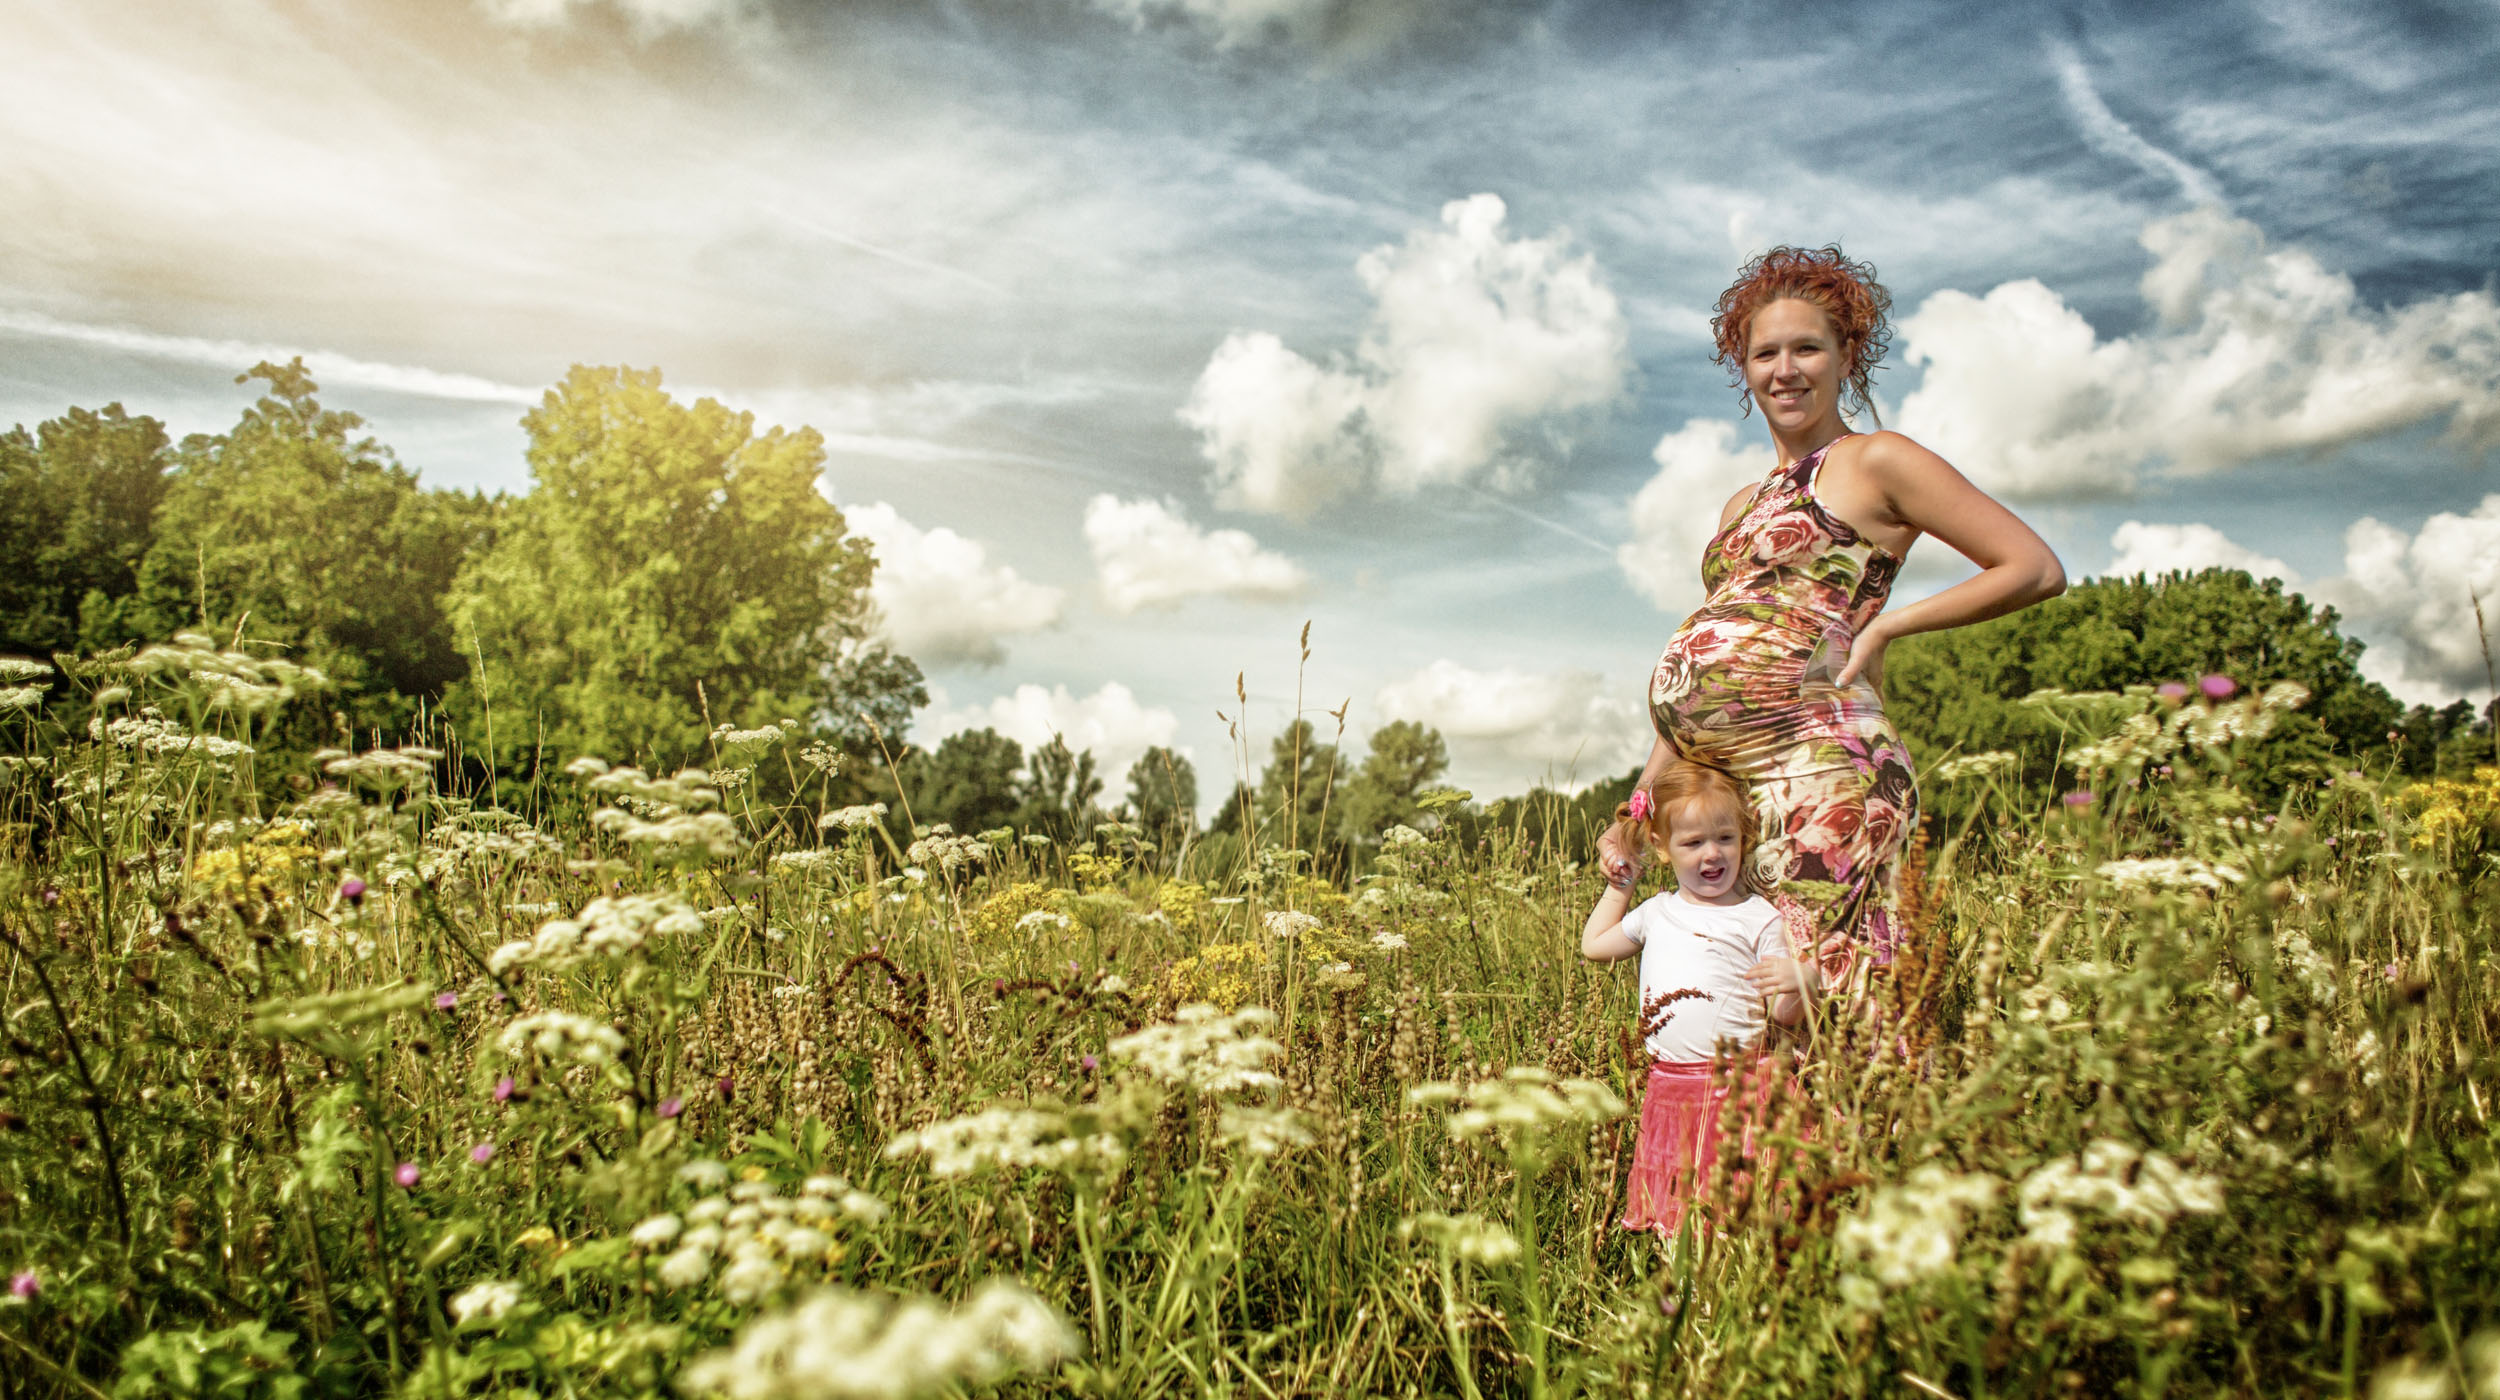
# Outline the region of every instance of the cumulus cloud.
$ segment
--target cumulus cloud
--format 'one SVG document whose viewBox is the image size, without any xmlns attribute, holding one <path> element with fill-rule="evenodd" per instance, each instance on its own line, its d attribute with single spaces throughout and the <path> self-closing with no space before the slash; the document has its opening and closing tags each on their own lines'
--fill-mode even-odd
<svg viewBox="0 0 2500 1400">
<path fill-rule="evenodd" d="M 2124 498 L 2153 462 L 2190 474 L 2229 469 L 2272 454 L 2323 451 L 2410 426 L 2446 419 L 2452 442 L 2475 453 L 2500 445 L 2500 303 L 2484 290 L 2432 297 L 2381 310 L 2362 303 L 2352 282 L 2298 249 L 2269 250 L 2256 226 L 2210 207 L 2153 222 L 2140 239 L 2154 258 L 2140 289 L 2158 324 L 2143 335 L 2102 340 L 2078 312 L 2036 279 L 2005 283 L 1980 298 L 1954 289 L 1935 293 L 1900 324 L 1905 358 L 1926 373 L 1899 408 L 1899 424 L 1994 493 L 2029 499 Z"/>
<path fill-rule="evenodd" d="M 2322 583 L 2316 592 L 2342 612 L 2346 630 L 2370 643 L 2361 667 L 2406 702 L 2444 703 L 2462 693 L 2482 692 L 2488 684 L 2482 642 L 2478 638 L 2475 599 L 2481 600 L 2485 636 L 2500 649 L 2500 494 L 2491 494 L 2471 514 L 2437 513 L 2412 535 L 2370 516 L 2354 522 L 2346 531 L 2344 576 Z"/>
<path fill-rule="evenodd" d="M 2153 524 L 2131 520 L 2122 523 L 2110 538 L 2115 557 L 2104 573 L 2105 577 L 2157 576 L 2170 571 L 2192 572 L 2211 567 L 2244 569 L 2257 579 L 2276 578 L 2295 588 L 2300 584 L 2300 575 L 2282 560 L 2260 554 L 2233 541 L 2215 527 L 2203 523 Z"/>
<path fill-rule="evenodd" d="M 1145 607 L 1170 606 L 1198 594 L 1222 594 L 1258 598 L 1287 598 L 1301 590 L 1308 577 L 1291 559 L 1263 548 L 1248 532 L 1232 529 L 1206 530 L 1188 521 L 1171 505 L 1147 499 L 1125 502 L 1107 492 L 1090 500 L 1084 518 L 1084 533 L 1106 604 L 1122 615 Z"/>
<path fill-rule="evenodd" d="M 1375 305 L 1355 354 L 1338 365 L 1315 364 L 1267 332 L 1235 332 L 1214 353 L 1179 416 L 1198 432 L 1221 499 L 1243 509 L 1301 515 L 1332 498 L 1371 484 L 1396 492 L 1490 476 L 1499 484 L 1525 477 L 1529 464 L 1525 440 L 1532 427 L 1554 431 L 1553 416 L 1607 402 L 1621 391 L 1627 364 L 1625 319 L 1590 256 L 1569 254 L 1562 237 L 1512 238 L 1505 232 L 1506 208 L 1499 196 L 1481 194 L 1445 205 L 1438 225 L 1367 253 L 1356 267 Z"/>
<path fill-rule="evenodd" d="M 1660 439 L 1651 453 L 1660 469 L 1633 498 L 1630 508 L 1633 538 L 1616 549 L 1617 562 L 1636 591 L 1664 611 L 1685 611 L 1702 601 L 1699 569 L 1703 550 L 1716 533 L 1726 501 L 1741 487 L 1765 478 L 1777 460 L 1768 445 L 1739 446 L 1741 426 L 1731 420 L 1695 418 Z"/>
<path fill-rule="evenodd" d="M 898 649 L 927 665 L 963 661 L 992 666 L 1004 658 L 1001 637 L 1032 632 L 1054 625 L 1061 618 L 1064 590 L 1022 579 L 1010 565 L 989 563 L 986 546 L 945 527 L 924 530 L 901 517 L 889 504 L 882 503 L 844 508 L 851 530 L 871 542 L 878 560 L 870 595 L 883 619 L 884 632 Z"/>
<path fill-rule="evenodd" d="M 1380 689 L 1374 702 L 1384 717 L 1419 722 L 1438 730 L 1451 747 L 1455 767 L 1487 770 L 1503 781 L 1539 779 L 1580 784 L 1617 773 L 1644 759 L 1652 745 L 1651 731 L 1632 687 L 1609 687 L 1598 674 L 1579 670 L 1541 674 L 1506 668 L 1482 672 L 1444 658 Z"/>
<path fill-rule="evenodd" d="M 945 734 L 987 727 L 1023 745 L 1027 752 L 1046 746 L 1054 735 L 1062 736 L 1071 749 L 1092 752 L 1108 798 L 1118 798 L 1127 769 L 1150 747 L 1171 745 L 1179 728 L 1176 713 L 1164 707 L 1143 705 L 1126 685 L 1110 681 L 1089 695 L 1077 696 L 1063 685 L 1021 684 L 1011 693 L 965 709 L 937 707 L 923 728 L 931 737 L 923 742 L 933 747 Z"/>
</svg>

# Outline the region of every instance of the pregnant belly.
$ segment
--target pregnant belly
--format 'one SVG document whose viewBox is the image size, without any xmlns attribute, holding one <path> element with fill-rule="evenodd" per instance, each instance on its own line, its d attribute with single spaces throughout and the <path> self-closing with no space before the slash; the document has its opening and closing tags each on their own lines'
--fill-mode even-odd
<svg viewBox="0 0 2500 1400">
<path fill-rule="evenodd" d="M 1655 727 L 1689 758 L 1721 766 L 1750 779 L 1821 767 L 1832 758 L 1818 739 L 1884 724 L 1879 691 L 1863 681 L 1844 688 L 1834 682 L 1850 645 L 1846 626 L 1817 619 L 1808 627 L 1706 609 L 1691 616 L 1670 641 L 1653 675 L 1650 698 Z"/>
</svg>

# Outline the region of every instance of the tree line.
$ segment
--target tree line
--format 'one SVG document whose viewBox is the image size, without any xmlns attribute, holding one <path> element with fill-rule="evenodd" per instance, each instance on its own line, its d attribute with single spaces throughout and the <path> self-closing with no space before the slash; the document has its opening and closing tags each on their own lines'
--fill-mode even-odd
<svg viewBox="0 0 2500 1400">
<path fill-rule="evenodd" d="M 825 449 L 814 430 L 758 429 L 751 414 L 670 396 L 657 371 L 577 366 L 522 418 L 531 488 L 499 495 L 426 488 L 353 414 L 324 407 L 301 361 L 258 364 L 236 381 L 262 387 L 231 429 L 171 440 L 160 422 L 110 403 L 0 434 L 0 652 L 40 657 L 141 645 L 187 630 L 322 670 L 332 685 L 263 742 L 297 750 L 448 737 L 467 778 L 515 804 L 551 800 L 550 776 L 580 753 L 665 768 L 705 762 L 718 733 L 768 725 L 841 754 L 838 798 L 888 802 L 895 820 L 977 831 L 1006 827 L 1081 841 L 1100 823 L 1119 819 L 1169 850 L 1198 836 L 1199 785 L 1186 756 L 1150 749 L 1111 797 L 1093 756 L 1057 738 L 1031 751 L 988 728 L 914 746 L 908 730 L 928 696 L 919 666 L 878 640 L 868 590 L 876 559 L 819 489 Z M 2295 679 L 2315 697 L 2295 722 L 2277 731 L 2249 780 L 2263 789 L 2332 763 L 2366 761 L 2419 777 L 2493 761 L 2490 708 L 2403 706 L 2359 672 L 2361 643 L 2340 634 L 2336 613 L 2240 570 L 2088 581 L 2048 604 L 1978 626 L 1906 639 L 1891 650 L 1887 703 L 1920 762 L 1997 749 L 2019 756 L 2010 780 L 2027 800 L 2047 800 L 2060 785 L 2059 733 L 2021 699 L 2037 689 L 2107 690 L 2224 675 L 2245 686 Z M 1436 820 L 1422 801 L 1450 769 L 1443 736 L 1409 720 L 1380 725 L 1359 757 L 1300 717 L 1270 742 L 1267 763 L 1214 808 L 1203 839 L 1220 844 L 1292 844 L 1333 864 L 1356 860 L 1392 826 Z M 1635 780 L 1630 772 L 1574 792 L 1546 789 L 1448 811 L 1446 819 L 1582 844 Z M 1935 787 L 1927 810 L 1950 822 L 1968 799 Z"/>
</svg>

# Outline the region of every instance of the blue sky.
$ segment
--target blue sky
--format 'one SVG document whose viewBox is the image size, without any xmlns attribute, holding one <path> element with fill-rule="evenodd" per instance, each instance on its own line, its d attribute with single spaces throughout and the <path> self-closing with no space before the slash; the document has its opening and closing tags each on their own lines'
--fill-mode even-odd
<svg viewBox="0 0 2500 1400">
<path fill-rule="evenodd" d="M 230 376 L 265 352 L 296 352 L 430 483 L 525 490 L 518 414 L 572 362 L 659 365 L 673 384 L 828 434 L 827 491 L 879 545 L 888 625 L 942 691 L 916 737 L 988 722 L 1033 743 L 1058 728 L 1120 768 L 1150 741 L 1189 749 L 1214 801 L 1232 764 L 1236 674 L 1259 750 L 1293 710 L 1348 708 L 1350 737 L 1395 717 L 1436 723 L 1479 791 L 1620 772 L 1646 745 L 1640 681 L 1684 610 L 1713 504 L 1769 461 L 1708 355 L 1706 310 L 1739 261 L 1775 241 L 1838 241 L 1882 270 L 1901 326 L 1878 392 L 1887 422 L 1933 445 L 2041 528 L 2075 575 L 2228 561 L 2286 573 L 2371 643 L 2368 668 L 2408 700 L 2484 694 L 2470 597 L 2500 594 L 2499 222 L 2500 108 L 2488 101 L 2500 25 L 2489 5 L 1748 5 L 1392 0 L 965 0 L 827 5 L 737 0 L 501 0 L 432 4 L 0 0 L 13 45 L 0 125 L 0 417 L 26 422 L 115 399 L 185 430 L 223 427 L 245 400 Z M 1914 553 L 1905 591 L 1937 588 L 1961 567 L 1931 544 Z"/>
</svg>

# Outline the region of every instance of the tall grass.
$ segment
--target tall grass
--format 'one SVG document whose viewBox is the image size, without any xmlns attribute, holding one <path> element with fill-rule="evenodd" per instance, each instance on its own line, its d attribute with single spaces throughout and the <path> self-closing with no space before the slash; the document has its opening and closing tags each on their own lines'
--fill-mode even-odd
<svg viewBox="0 0 2500 1400">
<path fill-rule="evenodd" d="M 1918 857 L 1909 935 L 1867 987 L 1775 1053 L 1795 1071 L 1751 1157 L 1730 1153 L 1708 1187 L 1707 1228 L 1667 1242 L 1617 1228 L 1640 1079 L 1632 982 L 1573 951 L 1597 879 L 1516 831 L 1461 849 L 1446 829 L 1394 832 L 1367 875 L 1341 887 L 1272 860 L 1201 884 L 1116 827 L 1079 846 L 928 831 L 906 847 L 865 815 L 756 804 L 742 772 L 790 747 L 778 732 L 727 736 L 715 769 L 668 778 L 581 764 L 583 817 L 529 823 L 437 789 L 428 752 L 327 753 L 275 807 L 242 746 L 304 680 L 198 645 L 52 678 L 96 693 L 92 731 L 25 731 L 10 766 L 0 916 L 7 1044 L 0 1071 L 0 1394 L 932 1394 L 985 1387 L 1098 1394 L 2500 1395 L 2500 1156 L 2491 1123 L 2500 1004 L 2491 856 L 2500 774 L 2424 797 L 2324 774 L 2275 811 L 2251 810 L 2232 767 L 2289 695 L 2173 708 L 2149 696 L 2051 698 L 2100 788 L 2042 813 L 1995 805 Z M 1988 783 L 1988 762 L 1964 760 L 1928 781 Z"/>
</svg>

